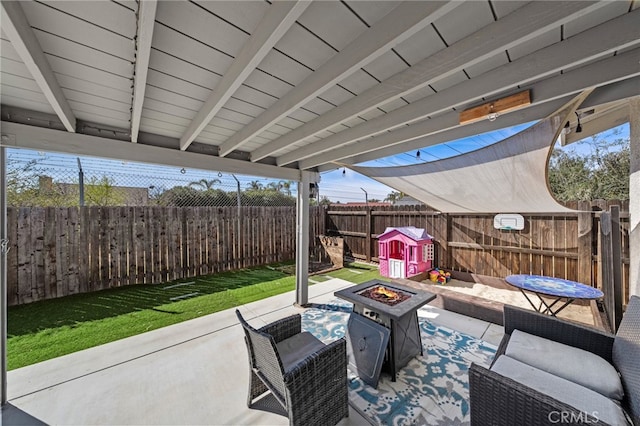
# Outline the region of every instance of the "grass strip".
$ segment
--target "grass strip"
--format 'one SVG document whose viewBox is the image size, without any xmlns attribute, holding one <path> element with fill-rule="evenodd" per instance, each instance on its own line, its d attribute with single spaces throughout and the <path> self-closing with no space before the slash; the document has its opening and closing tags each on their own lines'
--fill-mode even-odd
<svg viewBox="0 0 640 426">
<path fill-rule="evenodd" d="M 181 322 L 199 317 L 290 291 L 295 290 L 295 277 L 287 273 L 288 266 L 271 265 L 267 267 L 253 268 L 151 285 L 135 285 L 54 299 L 8 308 L 8 370 L 14 369 Z M 360 264 L 349 264 L 345 268 L 325 274 L 323 278 L 313 277 L 317 281 L 338 278 L 357 283 L 380 277 L 376 266 Z M 352 273 L 349 268 L 361 273 Z"/>
</svg>

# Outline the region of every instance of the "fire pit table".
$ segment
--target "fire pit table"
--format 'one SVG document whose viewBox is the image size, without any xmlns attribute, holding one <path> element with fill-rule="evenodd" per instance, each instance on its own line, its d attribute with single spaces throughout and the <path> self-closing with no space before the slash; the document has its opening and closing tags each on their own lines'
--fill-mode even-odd
<svg viewBox="0 0 640 426">
<path fill-rule="evenodd" d="M 397 371 L 403 367 L 415 356 L 422 353 L 422 346 L 417 311 L 421 307 L 436 298 L 436 294 L 378 280 L 372 280 L 367 282 L 335 292 L 335 296 L 348 301 L 354 304 L 353 311 L 355 315 L 351 315 L 347 330 L 347 342 L 350 366 L 355 367 L 360 377 L 372 386 L 376 387 L 382 367 L 390 373 L 392 381 L 395 381 Z"/>
</svg>

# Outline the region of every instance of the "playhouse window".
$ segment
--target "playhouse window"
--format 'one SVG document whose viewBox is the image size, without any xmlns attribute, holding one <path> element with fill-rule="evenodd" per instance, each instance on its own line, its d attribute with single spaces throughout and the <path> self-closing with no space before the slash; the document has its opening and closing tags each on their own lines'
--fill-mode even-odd
<svg viewBox="0 0 640 426">
<path fill-rule="evenodd" d="M 434 257 L 434 245 L 432 244 L 427 244 L 423 245 L 423 250 L 422 254 L 423 254 L 422 258 L 423 262 L 432 261 L 433 261 Z"/>
<path fill-rule="evenodd" d="M 409 249 L 409 253 L 410 261 L 411 261 L 415 262 L 417 259 L 416 253 L 417 249 L 418 248 L 414 246 L 410 246 Z"/>
<path fill-rule="evenodd" d="M 386 258 L 387 254 L 387 244 L 385 243 L 382 244 L 381 243 L 379 247 L 380 251 L 379 256 L 385 258 Z"/>
</svg>

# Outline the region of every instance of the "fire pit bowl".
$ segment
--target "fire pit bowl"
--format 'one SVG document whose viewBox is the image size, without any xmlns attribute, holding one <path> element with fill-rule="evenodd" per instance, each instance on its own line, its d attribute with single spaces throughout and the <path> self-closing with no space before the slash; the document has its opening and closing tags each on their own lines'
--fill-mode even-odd
<svg viewBox="0 0 640 426">
<path fill-rule="evenodd" d="M 392 306 L 402 302 L 410 298 L 413 295 L 400 290 L 391 288 L 383 285 L 376 285 L 361 291 L 358 294 L 376 301 Z"/>
</svg>

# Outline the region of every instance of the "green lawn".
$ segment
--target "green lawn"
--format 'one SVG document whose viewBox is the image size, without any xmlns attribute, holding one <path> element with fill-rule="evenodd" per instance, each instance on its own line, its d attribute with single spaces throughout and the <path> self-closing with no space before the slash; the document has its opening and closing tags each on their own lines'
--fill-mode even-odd
<svg viewBox="0 0 640 426">
<path fill-rule="evenodd" d="M 291 265 L 273 265 L 265 267 L 247 269 L 152 285 L 136 285 L 33 303 L 8 308 L 8 369 L 14 369 L 187 320 L 227 309 L 295 289 L 295 277 L 290 275 Z M 337 271 L 310 277 L 312 281 L 321 282 L 333 277 L 357 283 L 380 277 L 376 265 L 353 263 Z"/>
</svg>

